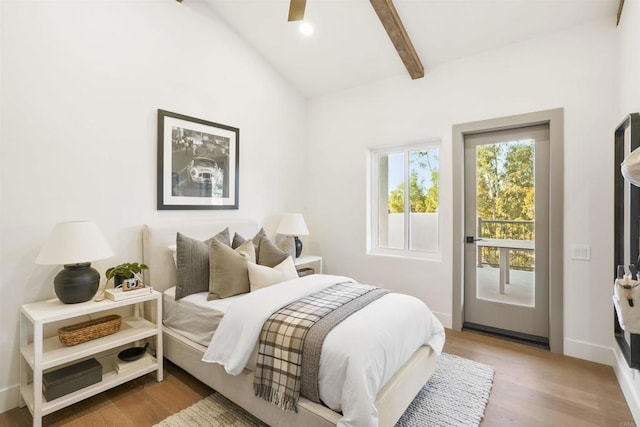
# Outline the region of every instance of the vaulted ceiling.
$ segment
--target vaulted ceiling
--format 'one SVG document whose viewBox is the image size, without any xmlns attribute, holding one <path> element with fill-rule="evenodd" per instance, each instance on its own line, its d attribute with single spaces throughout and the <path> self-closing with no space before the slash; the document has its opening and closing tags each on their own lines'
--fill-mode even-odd
<svg viewBox="0 0 640 427">
<path fill-rule="evenodd" d="M 406 69 L 383 27 L 369 0 L 306 0 L 305 22 L 313 24 L 314 31 L 311 36 L 303 36 L 299 31 L 300 22 L 287 22 L 289 0 L 205 0 L 200 4 L 187 0 L 182 3 L 182 7 L 211 8 L 224 20 L 280 73 L 308 96 L 320 95 L 394 76 L 402 75 L 410 79 Z M 620 0 L 393 0 L 395 7 L 424 67 L 425 76 L 440 64 L 491 49 L 564 30 L 593 20 L 610 19 L 614 26 Z"/>
</svg>

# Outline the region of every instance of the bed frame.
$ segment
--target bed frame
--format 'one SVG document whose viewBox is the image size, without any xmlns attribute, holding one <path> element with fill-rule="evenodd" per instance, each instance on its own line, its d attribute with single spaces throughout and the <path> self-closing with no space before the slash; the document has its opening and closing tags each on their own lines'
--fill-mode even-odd
<svg viewBox="0 0 640 427">
<path fill-rule="evenodd" d="M 254 396 L 253 389 L 253 372 L 246 370 L 238 376 L 232 376 L 226 373 L 221 365 L 201 362 L 206 348 L 185 338 L 169 328 L 163 327 L 163 349 L 165 357 L 249 412 L 271 426 L 286 427 L 322 427 L 335 426 L 342 415 L 320 405 L 300 397 L 298 413 L 282 411 L 279 407 Z M 145 225 L 143 229 L 143 262 L 150 267 L 144 274 L 145 283 L 162 292 L 176 284 L 176 270 L 168 246 L 173 245 L 178 231 L 190 237 L 205 240 L 229 226 L 231 237 L 235 231 L 247 238 L 252 237 L 259 229 L 257 222 L 243 219 L 233 219 L 222 222 L 179 222 Z M 375 402 L 378 413 L 380 427 L 393 427 L 414 398 L 435 371 L 437 356 L 429 346 L 422 346 L 413 355 L 379 392 Z"/>
</svg>

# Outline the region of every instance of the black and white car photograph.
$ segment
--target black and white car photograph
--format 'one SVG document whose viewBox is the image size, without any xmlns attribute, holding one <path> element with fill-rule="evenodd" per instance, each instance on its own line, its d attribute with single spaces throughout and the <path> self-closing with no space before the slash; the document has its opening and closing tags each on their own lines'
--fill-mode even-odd
<svg viewBox="0 0 640 427">
<path fill-rule="evenodd" d="M 229 192 L 228 179 L 229 138 L 205 133 L 174 126 L 172 130 L 172 196 L 179 196 L 216 198 L 227 197 Z"/>
</svg>

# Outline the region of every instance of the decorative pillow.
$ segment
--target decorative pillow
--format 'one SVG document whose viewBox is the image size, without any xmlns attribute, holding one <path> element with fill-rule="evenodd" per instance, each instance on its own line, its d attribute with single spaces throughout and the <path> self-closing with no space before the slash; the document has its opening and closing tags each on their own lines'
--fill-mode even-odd
<svg viewBox="0 0 640 427">
<path fill-rule="evenodd" d="M 255 249 L 251 241 L 246 241 L 237 248 L 235 250 L 213 239 L 210 246 L 210 253 L 209 260 L 210 264 L 209 291 L 208 300 L 221 299 L 235 295 L 249 292 L 250 289 L 247 266 L 247 261 L 255 262 Z"/>
<path fill-rule="evenodd" d="M 267 235 L 262 227 L 255 236 L 251 240 L 254 246 L 255 250 L 255 258 L 258 259 L 259 245 L 261 237 Z M 233 249 L 239 248 L 238 247 L 247 240 L 242 236 L 237 233 L 234 233 L 233 240 L 231 246 Z"/>
<path fill-rule="evenodd" d="M 272 268 L 249 262 L 247 264 L 250 286 L 250 291 L 252 292 L 262 288 L 270 286 L 274 284 L 293 279 L 298 278 L 298 275 L 293 258 L 290 256 L 279 264 Z"/>
<path fill-rule="evenodd" d="M 230 247 L 231 246 L 230 233 L 228 226 L 227 228 L 215 235 L 214 238 L 219 241 Z"/>
<path fill-rule="evenodd" d="M 283 239 L 276 245 L 264 235 L 260 240 L 258 249 L 257 262 L 260 265 L 264 265 L 269 267 L 273 267 L 279 264 L 290 256 L 295 257 L 295 242 L 293 237 L 289 236 Z"/>
<path fill-rule="evenodd" d="M 167 247 L 171 253 L 172 257 L 174 261 L 174 264 L 177 268 L 177 245 L 171 245 Z"/>
<path fill-rule="evenodd" d="M 228 227 L 219 233 L 212 237 L 224 243 L 228 246 L 231 246 L 230 241 L 230 235 Z M 171 245 L 167 247 L 171 252 L 174 263 L 177 268 L 177 245 Z M 212 239 L 210 239 L 205 242 L 207 242 Z"/>
<path fill-rule="evenodd" d="M 229 231 L 227 227 L 226 229 L 207 240 L 203 242 L 199 240 L 188 237 L 178 232 L 176 238 L 176 251 L 174 255 L 177 272 L 177 280 L 175 298 L 177 300 L 192 294 L 200 292 L 206 292 L 209 288 L 209 246 L 211 241 L 218 241 L 228 246 L 229 238 Z"/>
</svg>

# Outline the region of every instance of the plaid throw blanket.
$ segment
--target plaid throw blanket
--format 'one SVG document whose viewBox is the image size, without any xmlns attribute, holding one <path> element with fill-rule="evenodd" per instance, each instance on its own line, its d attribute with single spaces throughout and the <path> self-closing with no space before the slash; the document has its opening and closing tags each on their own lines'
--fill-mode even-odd
<svg viewBox="0 0 640 427">
<path fill-rule="evenodd" d="M 302 353 L 305 337 L 313 325 L 338 308 L 366 294 L 379 288 L 371 286 L 347 282 L 337 284 L 326 289 L 296 301 L 273 313 L 263 326 L 260 336 L 256 371 L 254 377 L 254 391 L 257 396 L 279 406 L 284 410 L 293 410 L 297 412 L 297 402 L 300 396 L 301 382 Z"/>
</svg>

